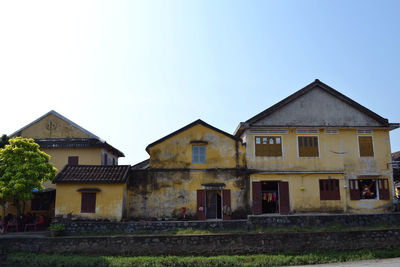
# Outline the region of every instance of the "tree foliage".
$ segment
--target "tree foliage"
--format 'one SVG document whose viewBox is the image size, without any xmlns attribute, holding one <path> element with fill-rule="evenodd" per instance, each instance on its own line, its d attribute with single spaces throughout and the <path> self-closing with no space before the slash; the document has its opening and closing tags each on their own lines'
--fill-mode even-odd
<svg viewBox="0 0 400 267">
<path fill-rule="evenodd" d="M 54 166 L 48 162 L 50 157 L 49 155 L 39 150 L 39 145 L 35 143 L 33 139 L 28 139 L 20 137 L 17 137 L 9 140 L 10 145 L 6 145 L 2 150 L 0 147 L 0 197 L 3 199 L 7 199 L 12 200 L 17 209 L 18 215 L 20 214 L 20 201 L 26 201 L 32 198 L 32 188 L 42 189 L 42 183 L 47 180 L 53 180 L 56 174 L 56 170 Z"/>
<path fill-rule="evenodd" d="M 0 148 L 4 148 L 5 146 L 5 145 L 9 144 L 9 139 L 7 135 L 3 134 L 0 139 Z"/>
</svg>

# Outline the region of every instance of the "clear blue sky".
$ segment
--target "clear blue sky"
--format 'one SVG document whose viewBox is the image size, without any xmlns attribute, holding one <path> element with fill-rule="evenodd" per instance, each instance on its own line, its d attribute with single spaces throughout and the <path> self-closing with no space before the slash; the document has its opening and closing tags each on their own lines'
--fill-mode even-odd
<svg viewBox="0 0 400 267">
<path fill-rule="evenodd" d="M 126 157 L 120 163 L 133 164 L 148 158 L 145 148 L 148 144 L 199 118 L 223 130 L 232 133 L 240 121 L 244 121 L 313 81 L 317 78 L 392 122 L 400 122 L 399 96 L 400 90 L 400 1 L 151 1 L 0 1 L 0 86 L 2 98 L 0 109 L 0 133 L 11 133 L 53 109 L 102 138 L 125 153 Z M 400 129 L 391 133 L 392 152 L 400 150 Z"/>
</svg>

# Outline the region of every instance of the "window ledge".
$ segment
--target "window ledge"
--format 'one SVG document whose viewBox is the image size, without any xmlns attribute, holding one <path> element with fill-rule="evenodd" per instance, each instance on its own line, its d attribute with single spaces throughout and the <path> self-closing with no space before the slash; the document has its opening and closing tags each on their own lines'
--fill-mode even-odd
<svg viewBox="0 0 400 267">
<path fill-rule="evenodd" d="M 190 141 L 190 144 L 201 144 L 206 145 L 209 143 L 207 141 L 199 140 L 194 140 Z"/>
</svg>

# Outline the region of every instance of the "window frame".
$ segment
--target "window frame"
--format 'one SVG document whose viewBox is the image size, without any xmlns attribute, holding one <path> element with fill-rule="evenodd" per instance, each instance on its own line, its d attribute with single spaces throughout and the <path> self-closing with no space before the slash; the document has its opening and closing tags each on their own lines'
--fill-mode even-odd
<svg viewBox="0 0 400 267">
<path fill-rule="evenodd" d="M 191 150 L 192 150 L 191 155 L 191 163 L 194 164 L 206 164 L 207 162 L 207 149 L 206 145 L 201 145 L 195 144 L 197 145 L 192 145 Z M 195 158 L 194 153 L 194 149 L 195 147 L 199 148 L 203 148 L 204 150 L 204 161 L 202 161 L 202 160 L 200 151 L 202 150 L 197 150 L 198 156 L 198 161 L 195 162 L 194 160 Z"/>
<path fill-rule="evenodd" d="M 320 146 L 319 135 L 312 134 L 308 135 L 301 134 L 303 135 L 296 135 L 296 139 L 297 153 L 297 158 L 307 158 L 311 159 L 320 158 Z M 317 138 L 318 146 L 318 156 L 300 156 L 299 138 L 300 137 L 315 137 Z"/>
<path fill-rule="evenodd" d="M 359 193 L 360 195 L 360 201 L 373 201 L 380 200 L 379 187 L 378 183 L 379 179 L 377 178 L 370 179 L 366 178 L 359 178 L 361 179 L 357 179 Z M 375 197 L 373 198 L 362 198 L 361 196 L 362 192 L 361 181 L 363 181 L 364 180 L 370 180 L 374 182 L 375 184 Z"/>
<path fill-rule="evenodd" d="M 281 135 L 274 134 L 270 134 L 268 135 L 254 135 L 254 140 L 253 138 L 254 143 L 253 147 L 254 151 L 254 157 L 259 157 L 276 158 L 281 157 L 281 159 L 284 155 L 283 144 L 283 136 Z M 281 155 L 279 156 L 257 156 L 256 149 L 256 138 L 258 137 L 262 137 L 260 138 L 266 137 L 266 138 L 270 137 L 274 137 L 276 141 L 277 136 L 278 137 L 280 138 L 281 151 Z M 261 140 L 261 145 L 262 143 L 262 138 Z"/>
<path fill-rule="evenodd" d="M 324 201 L 329 200 L 327 201 L 334 200 L 341 200 L 340 191 L 340 179 L 330 178 L 332 179 L 326 178 L 328 179 L 319 179 L 319 180 L 320 200 Z M 334 190 L 329 190 L 330 189 L 331 189 L 332 181 L 333 181 L 335 189 Z M 328 188 L 328 190 L 324 190 L 321 191 L 321 186 L 325 189 L 327 184 Z"/>
<path fill-rule="evenodd" d="M 390 201 L 390 197 L 391 193 L 390 188 L 390 178 L 386 177 L 368 178 L 360 177 L 356 179 L 351 179 L 349 180 L 349 184 L 350 200 L 369 201 L 377 201 L 379 200 Z M 375 198 L 361 198 L 361 195 L 362 189 L 359 182 L 363 180 L 373 180 L 375 183 L 375 191 L 376 195 Z"/>
<path fill-rule="evenodd" d="M 74 166 L 79 165 L 79 156 L 68 156 L 68 165 L 70 165 Z M 71 162 L 75 161 L 76 159 L 76 164 L 71 164 Z"/>
<path fill-rule="evenodd" d="M 362 135 L 358 134 L 357 137 L 358 150 L 358 154 L 360 158 L 374 158 L 375 156 L 374 140 L 373 135 L 368 134 L 364 135 Z M 360 142 L 359 139 L 361 137 L 371 137 L 372 147 L 372 154 L 374 155 L 370 156 L 361 156 Z"/>
<path fill-rule="evenodd" d="M 97 194 L 97 193 L 82 192 L 81 195 L 81 208 L 80 213 L 96 213 Z M 93 209 L 87 209 L 87 203 L 85 207 L 84 205 L 84 196 L 88 196 L 86 195 L 90 195 L 93 196 L 94 194 L 94 202 Z M 87 199 L 86 201 L 88 201 Z"/>
</svg>

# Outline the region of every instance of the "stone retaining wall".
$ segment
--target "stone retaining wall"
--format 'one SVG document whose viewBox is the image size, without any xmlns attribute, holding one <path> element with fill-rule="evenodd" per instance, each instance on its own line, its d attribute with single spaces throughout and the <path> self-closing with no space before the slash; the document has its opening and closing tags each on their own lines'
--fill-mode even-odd
<svg viewBox="0 0 400 267">
<path fill-rule="evenodd" d="M 69 221 L 71 220 L 59 221 L 65 225 L 67 234 L 73 234 L 85 232 L 98 233 L 133 233 L 149 231 L 153 232 L 177 229 L 179 228 L 184 229 L 190 228 L 195 229 L 241 229 L 246 230 L 251 228 L 264 227 L 283 227 L 292 226 L 309 227 L 328 226 L 334 224 L 346 226 L 368 226 L 380 224 L 387 225 L 400 225 L 400 213 L 384 213 L 382 214 L 338 214 L 316 215 L 294 215 L 282 216 L 278 215 L 274 216 L 249 216 L 248 220 L 207 221 L 157 221 L 135 222 L 116 222 L 94 221 Z"/>
<path fill-rule="evenodd" d="M 195 235 L 185 235 L 179 236 L 173 235 L 163 236 L 146 235 L 140 236 L 126 235 L 122 236 L 86 237 L 38 237 L 34 238 L 20 237 L 10 237 L 4 236 L 0 238 L 0 250 L 9 252 L 24 251 L 38 253 L 67 253 L 113 255 L 201 255 L 244 254 L 267 253 L 289 251 L 311 251 L 331 249 L 335 250 L 400 248 L 400 229 L 385 230 L 346 231 L 328 232 L 303 232 L 299 233 L 229 234 Z"/>
</svg>

